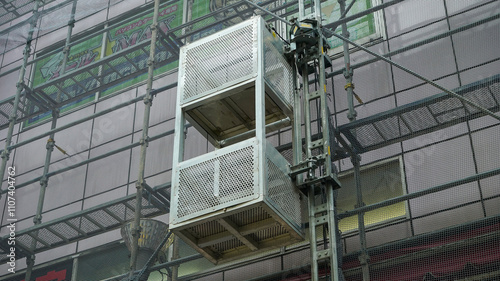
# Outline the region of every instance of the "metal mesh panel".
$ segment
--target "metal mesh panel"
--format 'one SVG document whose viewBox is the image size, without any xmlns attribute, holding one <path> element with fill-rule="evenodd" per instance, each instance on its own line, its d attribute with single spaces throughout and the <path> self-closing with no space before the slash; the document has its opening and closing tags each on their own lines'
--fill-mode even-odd
<svg viewBox="0 0 500 281">
<path fill-rule="evenodd" d="M 16 17 L 12 14 L 6 14 L 8 13 L 3 14 L 3 13 L 6 10 L 2 11 L 2 16 L 0 16 L 0 23 L 2 23 L 2 24 L 10 21 L 14 18 Z"/>
<path fill-rule="evenodd" d="M 35 240 L 33 237 L 28 234 L 24 234 L 16 237 L 16 244 L 18 244 L 24 247 L 25 248 L 29 248 L 33 249 L 32 245 Z M 44 246 L 42 243 L 38 242 L 36 242 L 34 250 L 40 248 Z M 33 233 L 32 235 L 34 235 Z"/>
<path fill-rule="evenodd" d="M 490 91 L 491 93 L 494 97 L 498 105 L 499 103 L 500 105 L 500 83 L 496 83 L 489 86 Z"/>
<path fill-rule="evenodd" d="M 401 114 L 402 117 L 413 132 L 416 132 L 427 128 L 433 126 L 437 125 L 437 123 L 430 111 L 427 108 L 423 107 L 424 108 L 419 108 L 406 113 Z"/>
<path fill-rule="evenodd" d="M 487 87 L 486 87 L 475 90 L 466 93 L 465 92 L 463 96 L 473 102 L 485 108 L 489 109 L 499 105 L 498 104 L 490 93 L 490 92 Z M 471 113 L 471 114 L 478 113 L 480 110 L 467 104 L 466 105 L 467 111 Z"/>
<path fill-rule="evenodd" d="M 244 244 L 239 240 L 235 238 L 228 241 L 221 242 L 211 246 L 212 250 L 213 250 L 216 252 L 223 252 L 229 249 L 234 249 L 238 247 L 244 246 Z"/>
<path fill-rule="evenodd" d="M 254 194 L 254 188 L 257 184 L 253 175 L 257 164 L 257 160 L 254 156 L 256 147 L 252 146 L 247 146 L 196 164 L 181 168 L 179 172 L 178 197 L 177 219 L 198 213 L 200 214 L 212 210 L 237 203 L 243 199 Z"/>
<path fill-rule="evenodd" d="M 264 33 L 264 56 L 265 78 L 277 94 L 281 96 L 289 105 L 293 105 L 293 72 L 291 67 L 285 59 L 280 48 L 282 47 L 280 42 L 275 40 L 271 34 L 266 30 Z"/>
<path fill-rule="evenodd" d="M 105 212 L 106 211 L 100 210 L 87 215 L 90 216 L 88 217 L 94 220 L 100 224 L 106 227 L 113 225 L 120 224 L 120 222 L 118 221 L 110 215 Z"/>
<path fill-rule="evenodd" d="M 359 139 L 360 144 L 364 146 L 367 146 L 379 143 L 384 141 L 384 140 L 380 134 L 372 124 L 368 124 L 351 130 L 351 134 L 352 133 L 357 136 L 360 135 L 364 137 Z"/>
<path fill-rule="evenodd" d="M 277 223 L 274 227 L 262 230 L 252 234 L 252 236 L 255 240 L 260 241 L 275 238 L 286 233 L 288 233 L 287 229 L 282 226 L 278 224 Z"/>
<path fill-rule="evenodd" d="M 271 217 L 262 207 L 258 206 L 255 208 L 249 209 L 233 215 L 229 216 L 229 219 L 234 222 L 238 225 L 246 225 L 257 222 L 262 221 Z"/>
<path fill-rule="evenodd" d="M 182 102 L 201 97 L 207 94 L 207 92 L 249 75 L 255 72 L 254 65 L 254 52 L 256 40 L 254 39 L 255 35 L 256 20 L 250 25 L 245 25 L 241 28 L 225 34 L 214 40 L 212 40 L 192 48 L 184 49 L 185 63 L 184 69 L 185 73 L 181 80 L 184 85 L 184 91 L 182 94 Z"/>
<path fill-rule="evenodd" d="M 51 229 L 63 236 L 67 239 L 72 239 L 78 236 L 79 234 L 77 231 L 70 227 L 65 223 L 59 223 L 52 226 L 51 225 Z"/>
<path fill-rule="evenodd" d="M 217 221 L 207 221 L 207 222 L 200 224 L 194 226 L 187 229 L 187 230 L 193 237 L 197 238 L 204 237 L 220 233 L 225 231 L 225 227 L 224 229 Z"/>
<path fill-rule="evenodd" d="M 123 220 L 124 221 L 126 221 L 133 218 L 134 214 L 132 211 L 128 210 L 127 209 L 123 204 L 115 204 L 117 205 L 113 205 L 108 208 L 108 211 L 112 212 L 115 216 L 117 216 Z"/>
<path fill-rule="evenodd" d="M 282 156 L 286 159 L 289 164 L 292 164 L 293 162 L 293 151 L 292 147 L 291 147 L 284 149 L 280 149 L 279 151 Z"/>
<path fill-rule="evenodd" d="M 57 236 L 53 233 L 46 229 L 40 229 L 40 231 L 38 233 L 38 239 L 39 239 L 46 243 L 51 244 L 52 244 L 64 241 L 59 237 Z"/>
<path fill-rule="evenodd" d="M 456 122 L 468 120 L 484 115 L 484 113 L 473 107 L 446 93 L 442 93 L 430 97 L 416 103 L 405 105 L 396 110 L 390 111 L 386 114 L 358 120 L 349 124 L 338 127 L 357 147 L 361 151 L 371 150 L 412 136 L 413 135 L 427 133 L 437 129 L 455 124 Z M 455 92 L 462 95 L 466 98 L 482 107 L 494 112 L 497 112 L 500 108 L 500 75 L 496 75 L 477 82 L 455 89 Z"/>
<path fill-rule="evenodd" d="M 6 114 L 8 116 L 2 115 L 0 115 L 0 124 L 6 124 L 9 122 L 8 117 L 11 114 L 13 105 L 9 103 L 4 103 L 0 105 L 0 111 Z"/>
<path fill-rule="evenodd" d="M 0 25 L 4 24 L 13 19 L 21 16 L 33 10 L 34 2 L 35 1 L 30 1 L 26 0 L 22 1 L 16 0 L 18 1 L 0 1 L 3 7 L 7 8 L 5 9 L 0 9 Z M 44 1 L 48 3 L 52 1 Z"/>
<path fill-rule="evenodd" d="M 297 202 L 300 202 L 300 195 L 296 190 L 289 176 L 283 173 L 276 165 L 272 160 L 268 158 L 267 161 L 268 179 L 267 177 L 268 196 L 283 212 L 291 221 L 299 226 L 301 225 L 301 219 L 302 217 L 300 208 L 297 208 Z"/>
<path fill-rule="evenodd" d="M 144 216 L 148 216 L 152 214 L 157 213 L 158 209 L 150 204 L 147 199 L 143 198 L 141 204 L 142 202 L 141 214 Z"/>
<path fill-rule="evenodd" d="M 384 139 L 388 140 L 393 139 L 399 137 L 403 134 L 406 134 L 410 132 L 406 125 L 404 123 L 399 117 L 395 116 L 394 117 L 388 118 L 374 123 L 374 126 L 383 137 Z"/>
<path fill-rule="evenodd" d="M 78 218 L 76 218 L 69 221 L 71 223 L 80 229 L 85 232 L 92 232 L 100 229 L 99 228 L 99 227 L 89 221 L 89 220 L 82 217 Z"/>
</svg>

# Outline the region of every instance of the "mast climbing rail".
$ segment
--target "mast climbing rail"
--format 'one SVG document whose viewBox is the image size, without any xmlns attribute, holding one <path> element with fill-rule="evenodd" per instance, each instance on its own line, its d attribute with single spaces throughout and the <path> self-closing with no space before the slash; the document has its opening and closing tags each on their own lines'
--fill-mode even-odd
<svg viewBox="0 0 500 281">
<path fill-rule="evenodd" d="M 294 143 L 293 147 L 294 153 L 294 165 L 292 169 L 292 174 L 297 173 L 296 184 L 301 187 L 308 196 L 309 232 L 311 259 L 311 279 L 315 281 L 319 280 L 319 263 L 328 259 L 328 267 L 333 281 L 343 280 L 343 275 L 339 267 L 341 260 L 340 254 L 337 247 L 339 240 L 337 221 L 335 214 L 335 197 L 334 190 L 340 187 L 332 161 L 332 144 L 330 117 L 326 96 L 326 64 L 331 65 L 331 61 L 326 53 L 327 43 L 322 33 L 321 22 L 321 1 L 312 1 L 308 11 L 305 4 L 302 0 L 299 3 L 299 20 L 291 27 L 290 52 L 294 57 L 296 67 L 302 79 L 301 85 L 296 87 L 297 92 L 295 96 L 296 104 L 302 99 L 304 115 L 301 119 L 300 110 L 295 110 Z M 322 226 L 328 231 L 328 247 L 325 242 L 323 250 L 317 250 L 318 244 L 316 230 L 317 226 Z M 312 124 L 313 118 L 311 108 L 311 104 L 318 106 L 319 131 L 313 141 Z M 315 91 L 309 91 L 309 74 L 318 74 L 318 86 Z M 301 157 L 303 148 L 300 125 L 303 121 L 305 128 L 305 144 L 306 160 Z M 306 175 L 299 174 L 306 170 Z"/>
</svg>

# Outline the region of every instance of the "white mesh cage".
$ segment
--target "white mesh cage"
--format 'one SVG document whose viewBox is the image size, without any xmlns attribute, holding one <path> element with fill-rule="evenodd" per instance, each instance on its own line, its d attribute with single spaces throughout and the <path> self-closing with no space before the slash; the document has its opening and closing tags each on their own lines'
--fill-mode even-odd
<svg viewBox="0 0 500 281">
<path fill-rule="evenodd" d="M 288 162 L 279 152 L 266 141 L 262 144 L 255 137 L 177 164 L 173 171 L 177 176 L 172 179 L 172 199 L 170 219 L 170 229 L 192 247 L 197 250 L 214 263 L 225 262 L 279 246 L 289 245 L 303 239 L 302 220 L 306 212 L 305 200 L 289 176 Z M 238 256 L 234 252 L 237 248 Z"/>
<path fill-rule="evenodd" d="M 290 109 L 293 104 L 293 82 L 292 69 L 283 55 L 283 43 L 271 34 L 265 27 L 265 23 L 261 17 L 255 17 L 250 20 L 241 23 L 182 47 L 180 54 L 180 70 L 179 74 L 180 90 L 179 97 L 182 105 L 200 99 L 218 91 L 223 91 L 230 86 L 250 80 L 256 77 L 258 72 L 258 60 L 263 60 L 265 69 L 264 76 L 268 86 L 272 89 L 273 94 L 286 103 Z M 263 54 L 258 53 L 262 48 Z M 261 41 L 257 38 L 262 35 Z"/>
<path fill-rule="evenodd" d="M 202 159 L 198 160 L 181 163 L 179 166 L 179 180 L 176 184 L 176 192 L 177 208 L 176 217 L 181 221 L 229 206 L 250 199 L 256 194 L 257 178 L 254 172 L 257 170 L 257 157 L 255 145 L 247 145 L 234 148 L 226 149 L 215 152 Z"/>
</svg>

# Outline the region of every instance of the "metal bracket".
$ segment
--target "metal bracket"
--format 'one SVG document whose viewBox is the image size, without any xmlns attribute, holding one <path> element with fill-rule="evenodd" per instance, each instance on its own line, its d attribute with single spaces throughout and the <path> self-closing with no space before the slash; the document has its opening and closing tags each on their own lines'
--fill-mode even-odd
<svg viewBox="0 0 500 281">
<path fill-rule="evenodd" d="M 332 184 L 333 188 L 336 189 L 340 188 L 341 186 L 340 182 L 337 177 L 333 174 L 329 174 L 321 177 L 310 179 L 305 179 L 305 181 L 304 185 L 307 186 L 313 186 L 319 184 Z"/>
<path fill-rule="evenodd" d="M 325 159 L 326 159 L 324 155 L 317 155 L 319 156 L 314 156 L 310 158 L 305 160 L 294 166 L 290 166 L 290 168 L 291 172 L 289 174 L 291 178 L 294 178 L 299 174 L 310 171 L 315 169 L 323 163 L 324 163 Z"/>
</svg>

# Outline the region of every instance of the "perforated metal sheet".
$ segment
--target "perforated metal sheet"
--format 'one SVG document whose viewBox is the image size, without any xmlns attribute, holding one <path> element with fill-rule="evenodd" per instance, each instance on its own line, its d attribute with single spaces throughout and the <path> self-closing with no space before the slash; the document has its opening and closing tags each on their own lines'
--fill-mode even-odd
<svg viewBox="0 0 500 281">
<path fill-rule="evenodd" d="M 352 143 L 359 153 L 365 152 L 371 150 L 436 130 L 486 115 L 478 109 L 467 104 L 445 93 L 441 93 L 414 103 L 408 104 L 380 114 L 367 118 L 361 119 L 339 127 L 338 129 Z M 500 108 L 500 75 L 496 75 L 489 78 L 473 83 L 464 86 L 454 90 L 458 94 L 493 112 L 498 112 Z"/>
<path fill-rule="evenodd" d="M 264 75 L 266 80 L 277 94 L 281 96 L 289 105 L 293 105 L 293 92 L 293 71 L 291 66 L 287 62 L 283 54 L 283 47 L 281 42 L 273 37 L 266 29 L 264 32 L 264 61 L 265 73 Z"/>
<path fill-rule="evenodd" d="M 172 231 L 214 263 L 229 261 L 272 248 L 291 244 L 303 238 L 302 227 L 303 212 L 305 212 L 305 202 L 288 175 L 288 161 L 266 141 L 265 145 L 252 138 L 210 153 L 178 164 L 178 179 L 174 178 L 170 227 Z M 259 167 L 259 159 L 266 159 L 262 171 Z"/>
<path fill-rule="evenodd" d="M 178 222 L 246 201 L 254 197 L 257 189 L 258 179 L 255 173 L 258 169 L 257 147 L 253 141 L 251 141 L 235 147 L 234 146 L 223 149 L 210 154 L 202 159 L 198 158 L 192 159 L 187 163 L 183 163 L 179 164 L 179 175 L 178 182 L 174 184 L 174 194 L 177 208 L 172 213 L 174 220 Z"/>
<path fill-rule="evenodd" d="M 292 69 L 283 55 L 283 43 L 278 39 L 274 38 L 266 28 L 264 20 L 260 17 L 256 17 L 190 44 L 181 48 L 179 74 L 178 100 L 188 122 L 203 134 L 208 134 L 208 138 L 215 147 L 223 147 L 237 140 L 249 138 L 251 134 L 241 136 L 256 127 L 255 102 L 261 90 L 255 86 L 261 83 L 265 85 L 265 123 L 269 124 L 277 122 L 281 125 L 285 124 L 284 119 L 293 117 L 293 88 Z M 256 66 L 264 66 L 262 70 Z M 273 128 L 277 130 L 277 125 Z"/>
<path fill-rule="evenodd" d="M 302 209 L 296 205 L 301 201 L 301 197 L 300 193 L 293 184 L 290 177 L 281 170 L 272 160 L 272 158 L 267 157 L 267 168 L 268 172 L 267 179 L 268 197 L 272 203 L 273 203 L 290 219 L 292 223 L 295 223 L 297 227 L 300 227 L 302 222 Z"/>
<path fill-rule="evenodd" d="M 265 69 L 264 73 L 265 79 L 276 95 L 291 107 L 293 103 L 293 86 L 292 69 L 283 56 L 283 47 L 281 41 L 275 38 L 271 34 L 264 26 L 260 16 L 212 35 L 201 40 L 181 48 L 181 69 L 179 81 L 183 84 L 181 91 L 181 105 L 203 97 L 213 92 L 238 83 L 257 75 L 257 60 L 263 60 Z M 257 34 L 263 34 L 263 55 L 258 55 L 260 48 Z"/>
<path fill-rule="evenodd" d="M 184 74 L 180 80 L 184 87 L 181 96 L 182 103 L 202 97 L 210 93 L 215 89 L 231 84 L 240 79 L 256 73 L 257 47 L 256 30 L 257 20 L 253 20 L 237 25 L 221 33 L 210 36 L 198 43 L 188 46 L 181 51 L 181 61 Z"/>
</svg>

